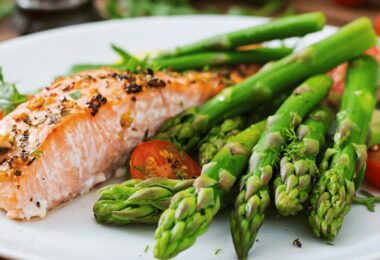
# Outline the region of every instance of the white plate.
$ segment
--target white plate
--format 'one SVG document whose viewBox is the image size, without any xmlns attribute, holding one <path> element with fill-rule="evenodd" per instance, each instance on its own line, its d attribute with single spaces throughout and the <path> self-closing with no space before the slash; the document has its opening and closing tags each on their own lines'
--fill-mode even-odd
<svg viewBox="0 0 380 260">
<path fill-rule="evenodd" d="M 171 47 L 217 33 L 245 27 L 266 21 L 262 18 L 257 18 L 222 16 L 188 16 L 184 17 L 165 17 L 103 22 L 76 26 L 39 33 L 0 44 L 0 63 L 8 80 L 17 81 L 21 91 L 30 91 L 49 83 L 54 77 L 67 71 L 71 64 L 81 62 L 101 62 L 114 61 L 116 57 L 109 47 L 109 43 L 115 43 L 135 53 Z M 92 215 L 92 206 L 98 197 L 93 191 L 50 213 L 45 219 L 31 222 L 17 222 L 9 220 L 0 214 L 0 254 L 9 257 L 33 259 L 152 259 L 153 238 L 154 226 L 107 227 L 96 224 Z M 306 217 L 282 218 L 268 217 L 258 236 L 259 242 L 255 243 L 250 255 L 251 259 L 277 259 L 285 257 L 293 259 L 375 259 L 380 257 L 379 244 L 380 238 L 380 212 L 370 213 L 362 206 L 355 206 L 346 219 L 343 227 L 333 247 L 313 237 L 307 224 Z M 194 246 L 179 255 L 176 259 L 236 259 L 229 231 L 228 215 L 224 213 L 216 217 L 206 234 L 200 237 Z M 334 29 L 329 27 L 322 32 L 307 36 L 300 45 L 309 44 L 331 33 Z M 302 242 L 302 248 L 297 248 L 292 245 L 292 241 L 297 238 Z M 215 250 L 222 249 L 219 254 L 215 256 Z M 150 248 L 145 252 L 147 244 Z M 290 44 L 297 43 L 290 40 Z"/>
</svg>

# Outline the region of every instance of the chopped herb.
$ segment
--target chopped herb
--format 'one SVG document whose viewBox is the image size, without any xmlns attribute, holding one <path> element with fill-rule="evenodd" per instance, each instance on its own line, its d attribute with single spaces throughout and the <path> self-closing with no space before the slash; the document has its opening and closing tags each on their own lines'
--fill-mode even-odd
<svg viewBox="0 0 380 260">
<path fill-rule="evenodd" d="M 70 93 L 69 96 L 74 99 L 76 100 L 80 98 L 81 96 L 81 92 L 79 91 L 75 91 L 77 92 Z"/>
<path fill-rule="evenodd" d="M 4 81 L 4 77 L 3 76 L 1 66 L 0 68 L 0 109 L 5 115 L 11 112 L 19 105 L 27 100 L 27 96 L 19 93 L 14 83 L 9 83 Z"/>
<path fill-rule="evenodd" d="M 149 245 L 146 245 L 145 250 L 144 248 L 144 253 L 147 253 L 149 249 Z"/>
<path fill-rule="evenodd" d="M 69 74 L 73 74 L 81 71 L 106 67 L 117 69 L 125 71 L 138 72 L 144 72 L 148 67 L 154 70 L 158 70 L 158 66 L 153 64 L 149 64 L 148 57 L 142 60 L 138 59 L 126 51 L 119 47 L 115 45 L 111 45 L 111 48 L 117 53 L 120 58 L 120 62 L 115 63 L 111 64 L 78 64 L 71 67 Z"/>
<path fill-rule="evenodd" d="M 143 169 L 142 165 L 138 165 L 138 166 L 135 165 L 132 167 L 136 170 L 141 171 L 139 172 L 143 173 Z"/>
<path fill-rule="evenodd" d="M 42 156 L 43 152 L 43 150 L 41 149 L 35 149 L 32 153 L 33 156 L 37 159 L 38 159 Z"/>
<path fill-rule="evenodd" d="M 223 250 L 219 248 L 215 250 L 217 251 L 214 252 L 215 255 L 219 255 L 222 251 Z"/>
<path fill-rule="evenodd" d="M 335 246 L 334 244 L 330 242 L 326 242 L 326 245 Z"/>
<path fill-rule="evenodd" d="M 375 212 L 375 205 L 376 203 L 380 203 L 380 196 L 375 196 L 367 191 L 361 191 L 362 194 L 366 196 L 366 197 L 355 196 L 353 200 L 354 203 L 357 204 L 361 204 L 367 207 L 368 211 L 373 212 Z"/>
<path fill-rule="evenodd" d="M 302 246 L 302 244 L 299 239 L 298 237 L 297 240 L 296 238 L 293 242 L 293 245 L 299 248 L 303 247 Z"/>
</svg>

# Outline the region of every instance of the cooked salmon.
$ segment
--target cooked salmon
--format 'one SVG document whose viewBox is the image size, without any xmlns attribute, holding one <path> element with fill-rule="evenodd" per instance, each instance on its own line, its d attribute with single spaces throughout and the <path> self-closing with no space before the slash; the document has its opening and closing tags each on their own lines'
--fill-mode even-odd
<svg viewBox="0 0 380 260">
<path fill-rule="evenodd" d="M 65 78 L 58 79 L 53 83 L 46 87 L 32 99 L 18 107 L 0 121 L 0 208 L 6 210 L 6 217 L 26 220 L 36 217 L 44 217 L 49 210 L 79 195 L 87 192 L 95 185 L 109 179 L 116 168 L 123 165 L 132 149 L 145 138 L 150 138 L 164 121 L 187 108 L 199 105 L 219 92 L 224 86 L 226 82 L 221 74 L 216 72 L 188 72 L 179 74 L 174 72 L 149 72 L 137 74 L 108 69 L 101 69 L 81 73 Z"/>
</svg>

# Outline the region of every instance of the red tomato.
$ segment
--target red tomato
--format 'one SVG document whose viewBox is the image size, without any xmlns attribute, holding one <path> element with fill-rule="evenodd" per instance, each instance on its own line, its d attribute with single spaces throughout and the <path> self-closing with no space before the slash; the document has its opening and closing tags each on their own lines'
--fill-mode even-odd
<svg viewBox="0 0 380 260">
<path fill-rule="evenodd" d="M 138 145 L 132 154 L 130 162 L 130 169 L 131 177 L 135 179 L 146 179 L 152 177 L 161 177 L 173 179 L 189 179 L 194 178 L 200 175 L 200 167 L 194 162 L 190 156 L 183 151 L 179 150 L 173 143 L 166 141 L 155 140 L 153 141 L 144 142 Z"/>
<path fill-rule="evenodd" d="M 366 51 L 365 54 L 367 54 L 373 57 L 379 62 L 380 62 L 380 50 L 379 46 L 376 46 Z"/>
<path fill-rule="evenodd" d="M 375 25 L 374 25 L 377 35 L 379 35 L 380 37 L 380 13 L 378 13 L 375 20 Z"/>
<path fill-rule="evenodd" d="M 366 179 L 374 186 L 378 188 L 380 188 L 380 150 L 376 151 L 370 150 L 368 152 L 368 156 L 366 168 Z"/>
<path fill-rule="evenodd" d="M 344 88 L 345 80 L 345 75 L 347 67 L 347 63 L 343 63 L 329 72 L 328 74 L 332 77 L 333 81 L 334 82 L 332 87 L 331 90 L 340 93 L 342 93 Z"/>
<path fill-rule="evenodd" d="M 345 76 L 347 67 L 347 63 L 342 63 L 344 64 L 341 64 L 335 68 L 329 71 L 329 76 L 331 76 L 334 82 L 332 87 L 331 90 L 340 93 L 342 93 L 344 88 L 345 80 Z M 379 46 L 376 46 L 366 51 L 365 54 L 367 54 L 373 57 L 380 63 L 380 50 Z M 380 88 L 378 91 L 378 100 L 380 100 Z"/>
<path fill-rule="evenodd" d="M 359 6 L 367 3 L 369 1 L 367 0 L 335 0 L 333 1 L 341 5 L 348 6 Z"/>
</svg>

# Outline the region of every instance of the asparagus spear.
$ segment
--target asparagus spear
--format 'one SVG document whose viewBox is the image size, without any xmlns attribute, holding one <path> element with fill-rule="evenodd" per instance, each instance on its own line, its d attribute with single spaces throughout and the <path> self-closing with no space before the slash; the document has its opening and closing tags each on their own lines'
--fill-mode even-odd
<svg viewBox="0 0 380 260">
<path fill-rule="evenodd" d="M 199 144 L 199 150 L 198 159 L 201 166 L 211 161 L 215 154 L 224 146 L 227 141 L 228 137 L 233 136 L 239 133 L 244 126 L 244 117 L 240 116 L 235 117 L 226 119 L 219 125 L 212 128 L 207 135 Z"/>
<path fill-rule="evenodd" d="M 174 256 L 183 250 L 195 243 L 197 237 L 206 231 L 214 215 L 219 211 L 221 203 L 226 193 L 229 192 L 236 181 L 245 168 L 252 148 L 256 143 L 265 127 L 265 120 L 253 125 L 236 135 L 229 138 L 227 143 L 214 157 L 211 162 L 203 166 L 202 173 L 194 182 L 194 186 L 178 193 L 172 198 L 169 207 L 161 216 L 155 235 L 156 239 L 156 243 L 154 251 L 155 256 L 159 258 L 169 258 Z"/>
<path fill-rule="evenodd" d="M 150 59 L 146 58 L 144 60 L 140 60 L 119 47 L 111 44 L 111 48 L 117 53 L 120 58 L 120 62 L 109 64 L 79 64 L 72 66 L 69 73 L 72 74 L 86 70 L 91 70 L 106 67 L 123 70 L 136 71 L 146 70 L 148 67 L 154 70 L 169 68 L 173 70 L 180 71 L 194 69 L 201 69 L 206 66 L 235 64 L 246 63 L 263 63 L 280 59 L 286 56 L 292 52 L 292 49 L 284 47 L 274 48 L 268 48 L 260 47 L 256 49 L 248 51 L 242 51 L 214 52 L 194 54 L 182 57 Z"/>
<path fill-rule="evenodd" d="M 366 154 L 367 156 L 365 142 L 367 135 L 372 114 L 375 106 L 378 77 L 378 63 L 371 57 L 363 55 L 350 62 L 346 76 L 346 84 L 340 111 L 337 116 L 338 124 L 334 139 L 334 148 L 326 151 L 324 158 L 321 164 L 321 176 L 313 189 L 310 204 L 309 221 L 315 235 L 328 240 L 334 239 L 342 226 L 344 217 L 350 210 L 355 193 L 355 186 L 354 182 L 357 175 L 361 175 L 365 168 Z"/>
<path fill-rule="evenodd" d="M 155 139 L 176 141 L 183 148 L 188 151 L 192 148 L 200 141 L 200 137 L 204 134 L 214 125 L 222 121 L 226 116 L 231 117 L 256 108 L 261 104 L 271 100 L 278 93 L 299 83 L 308 77 L 320 73 L 325 72 L 343 62 L 360 54 L 377 43 L 377 38 L 374 32 L 370 21 L 366 18 L 361 18 L 343 27 L 335 34 L 301 51 L 288 56 L 272 64 L 266 66 L 257 73 L 241 83 L 226 89 L 200 107 L 187 110 L 164 123 Z"/>
<path fill-rule="evenodd" d="M 95 204 L 93 208 L 94 215 L 98 223 L 104 224 L 123 225 L 137 223 L 147 223 L 152 224 L 157 222 L 162 212 L 169 206 L 170 200 L 174 194 L 191 186 L 194 180 L 177 180 L 162 178 L 151 178 L 146 180 L 132 179 L 120 184 L 110 185 L 98 191 L 101 196 Z"/>
<path fill-rule="evenodd" d="M 292 49 L 284 47 L 276 48 L 267 48 L 261 47 L 256 49 L 247 51 L 235 51 L 213 52 L 197 53 L 178 57 L 166 58 L 161 58 L 155 59 L 151 62 L 159 68 L 169 68 L 176 71 L 180 71 L 194 69 L 200 69 L 206 66 L 225 65 L 231 65 L 243 63 L 266 63 L 266 62 L 278 60 L 292 53 Z"/>
<path fill-rule="evenodd" d="M 368 144 L 368 147 L 371 147 L 375 145 L 380 144 L 380 121 L 376 122 L 372 122 L 370 128 L 370 132 Z"/>
<path fill-rule="evenodd" d="M 225 144 L 229 136 L 235 135 L 239 133 L 241 129 L 247 125 L 252 124 L 264 119 L 269 115 L 275 112 L 275 111 L 284 101 L 290 94 L 289 92 L 284 92 L 286 93 L 282 93 L 272 102 L 264 104 L 256 109 L 254 113 L 249 113 L 242 116 L 236 116 L 225 120 L 219 125 L 213 127 L 209 132 L 205 138 L 202 139 L 198 145 L 199 147 L 199 152 L 198 157 L 201 165 L 208 163 L 213 157 Z"/>
<path fill-rule="evenodd" d="M 277 39 L 282 39 L 297 36 L 303 36 L 309 33 L 321 30 L 325 23 L 325 17 L 321 12 L 311 13 L 277 19 L 264 24 L 215 36 L 190 44 L 175 48 L 174 50 L 164 51 L 162 52 L 161 57 L 178 56 L 209 51 L 231 50 L 239 46 L 262 42 Z"/>
<path fill-rule="evenodd" d="M 317 173 L 317 157 L 321 150 L 325 144 L 325 138 L 333 118 L 333 112 L 326 106 L 319 106 L 310 113 L 303 124 L 301 124 L 298 128 L 296 137 L 294 133 L 293 140 L 287 146 L 284 151 L 284 155 L 280 161 L 280 169 L 273 183 L 275 194 L 275 201 L 278 213 L 285 216 L 291 215 L 295 215 L 303 209 L 303 204 L 308 198 L 311 191 L 313 181 Z"/>
<path fill-rule="evenodd" d="M 269 124 L 257 144 L 254 148 L 249 162 L 248 173 L 241 178 L 240 187 L 240 192 L 237 196 L 235 202 L 234 209 L 231 215 L 231 231 L 236 252 L 239 259 L 246 259 L 249 251 L 253 244 L 258 231 L 264 220 L 264 214 L 270 202 L 270 198 L 268 184 L 271 179 L 273 171 L 279 162 L 282 150 L 288 141 L 288 136 L 302 120 L 327 94 L 333 81 L 327 75 L 319 75 L 310 78 L 294 90 L 293 94 L 288 98 L 275 114 L 275 115 L 268 120 Z"/>
</svg>

